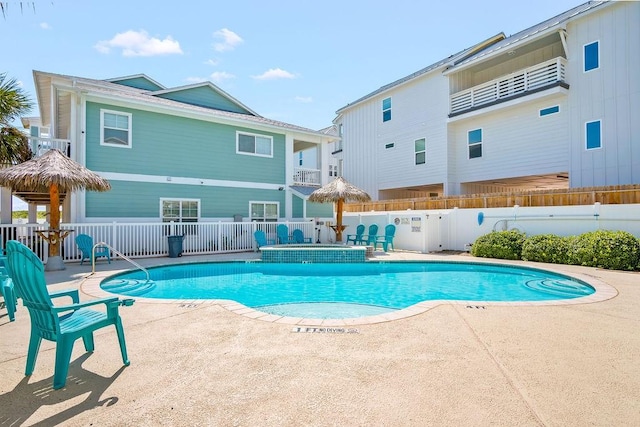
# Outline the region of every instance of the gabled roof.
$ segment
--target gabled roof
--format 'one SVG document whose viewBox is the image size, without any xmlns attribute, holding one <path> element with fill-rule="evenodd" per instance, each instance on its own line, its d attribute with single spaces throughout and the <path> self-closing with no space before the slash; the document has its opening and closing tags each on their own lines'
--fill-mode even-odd
<svg viewBox="0 0 640 427">
<path fill-rule="evenodd" d="M 140 89 L 154 91 L 166 89 L 166 87 L 154 80 L 144 74 L 138 74 L 134 75 L 107 79 L 105 81 L 124 85 Z"/>
<path fill-rule="evenodd" d="M 376 90 L 337 110 L 336 114 L 339 114 L 343 111 L 373 97 L 403 84 L 411 81 L 428 73 L 441 68 L 461 61 L 471 56 L 504 39 L 505 37 L 504 33 L 499 33 L 494 36 L 487 39 L 477 44 L 432 64 L 414 73 L 383 86 Z"/>
<path fill-rule="evenodd" d="M 107 81 L 45 72 L 35 70 L 33 71 L 40 116 L 43 123 L 51 123 L 51 98 L 52 92 L 50 88 L 53 80 L 61 80 L 57 86 L 62 89 L 68 84 L 68 90 L 81 91 L 88 95 L 107 98 L 133 104 L 131 108 L 136 108 L 136 105 L 167 109 L 179 115 L 183 114 L 196 115 L 204 118 L 215 119 L 247 126 L 255 125 L 278 129 L 311 134 L 319 137 L 318 142 L 326 140 L 327 136 L 315 130 L 250 114 L 227 111 L 195 105 L 161 97 L 149 91 Z"/>
<path fill-rule="evenodd" d="M 514 49 L 516 46 L 544 36 L 556 31 L 564 27 L 568 21 L 579 15 L 586 13 L 605 4 L 612 4 L 616 2 L 602 1 L 591 1 L 580 5 L 558 15 L 510 36 L 494 44 L 490 47 L 474 54 L 456 63 L 449 68 L 446 73 L 457 71 L 472 64 L 506 51 Z"/>
<path fill-rule="evenodd" d="M 150 95 L 156 96 L 210 108 L 220 109 L 226 111 L 231 111 L 259 116 L 258 114 L 217 86 L 210 82 L 202 82 L 194 84 L 160 90 L 150 93 Z M 189 93 L 194 93 L 202 89 L 209 90 L 213 96 L 208 96 L 200 97 L 197 101 L 193 98 L 189 99 Z"/>
</svg>

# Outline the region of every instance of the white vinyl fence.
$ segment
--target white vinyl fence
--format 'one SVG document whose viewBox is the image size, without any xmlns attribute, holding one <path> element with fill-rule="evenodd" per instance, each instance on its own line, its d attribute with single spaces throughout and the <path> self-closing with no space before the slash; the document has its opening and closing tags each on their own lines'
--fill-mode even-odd
<svg viewBox="0 0 640 427">
<path fill-rule="evenodd" d="M 72 231 L 62 243 L 61 254 L 65 261 L 80 261 L 81 254 L 75 242 L 75 235 L 86 234 L 92 237 L 95 243 L 104 242 L 130 258 L 138 258 L 168 256 L 168 237 L 184 235 L 183 254 L 187 255 L 243 252 L 255 250 L 254 230 L 264 230 L 268 239 L 276 240 L 276 228 L 279 223 L 269 222 L 210 222 L 188 223 L 114 223 L 103 223 L 62 224 L 60 229 Z M 0 237 L 3 247 L 7 240 L 17 240 L 28 246 L 46 263 L 48 255 L 48 245 L 37 231 L 47 229 L 47 224 L 0 224 Z M 295 229 L 301 229 L 306 237 L 315 237 L 315 222 L 306 222 L 284 222 L 291 232 Z"/>
</svg>

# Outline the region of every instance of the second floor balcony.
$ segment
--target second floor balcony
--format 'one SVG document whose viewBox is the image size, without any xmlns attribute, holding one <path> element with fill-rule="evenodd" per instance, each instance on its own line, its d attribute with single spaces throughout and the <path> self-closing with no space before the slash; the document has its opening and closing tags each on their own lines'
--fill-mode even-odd
<svg viewBox="0 0 640 427">
<path fill-rule="evenodd" d="M 72 155 L 71 154 L 71 141 L 67 139 L 63 139 L 44 137 L 38 137 L 28 136 L 29 143 L 29 147 L 35 158 L 36 157 L 41 157 L 44 153 L 50 149 L 57 149 L 68 156 Z"/>
<path fill-rule="evenodd" d="M 301 168 L 294 168 L 293 184 L 298 185 L 321 185 L 321 170 L 317 169 Z"/>
<path fill-rule="evenodd" d="M 565 81 L 566 67 L 566 59 L 558 57 L 490 81 L 456 93 L 450 96 L 450 117 L 492 105 L 552 87 L 560 85 L 568 86 Z"/>
</svg>

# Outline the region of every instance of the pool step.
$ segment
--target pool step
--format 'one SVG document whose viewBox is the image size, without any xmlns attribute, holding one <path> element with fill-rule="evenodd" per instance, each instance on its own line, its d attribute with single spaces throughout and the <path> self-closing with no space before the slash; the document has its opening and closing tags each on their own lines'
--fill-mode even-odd
<svg viewBox="0 0 640 427">
<path fill-rule="evenodd" d="M 156 285 L 152 280 L 140 279 L 116 279 L 106 283 L 101 286 L 105 291 L 133 296 L 141 296 L 154 289 Z"/>
<path fill-rule="evenodd" d="M 592 294 L 592 290 L 586 286 L 577 282 L 569 280 L 551 279 L 536 279 L 525 282 L 525 286 L 530 289 L 536 291 L 562 296 L 582 296 Z"/>
</svg>

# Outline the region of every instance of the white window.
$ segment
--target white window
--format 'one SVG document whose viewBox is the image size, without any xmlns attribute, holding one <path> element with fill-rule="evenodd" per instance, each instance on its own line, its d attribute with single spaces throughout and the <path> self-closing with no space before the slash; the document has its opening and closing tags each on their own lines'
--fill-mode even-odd
<svg viewBox="0 0 640 427">
<path fill-rule="evenodd" d="M 414 143 L 415 159 L 415 163 L 416 165 L 425 164 L 426 162 L 426 142 L 425 138 L 420 138 L 422 139 L 415 140 Z"/>
<path fill-rule="evenodd" d="M 250 204 L 250 221 L 269 222 L 275 222 L 278 220 L 279 204 L 278 202 L 271 202 L 252 201 Z"/>
<path fill-rule="evenodd" d="M 182 225 L 182 223 L 197 223 L 200 216 L 200 199 L 178 199 L 162 198 L 160 201 L 160 213 L 162 222 L 167 223 L 172 222 L 181 223 L 172 230 L 168 226 L 165 230 L 165 234 L 188 234 L 193 235 L 197 234 L 197 226 L 191 225 Z"/>
<path fill-rule="evenodd" d="M 131 136 L 132 122 L 132 115 L 129 113 L 100 109 L 100 144 L 107 146 L 125 148 L 131 148 L 132 144 Z"/>
<path fill-rule="evenodd" d="M 237 153 L 240 154 L 253 155 L 265 157 L 273 157 L 273 138 L 269 136 L 239 132 L 236 133 L 237 139 Z"/>
<path fill-rule="evenodd" d="M 391 108 L 392 104 L 390 96 L 389 98 L 387 98 L 383 99 L 382 104 L 382 109 L 383 113 L 382 118 L 383 116 L 383 122 L 386 122 L 391 120 Z"/>
<path fill-rule="evenodd" d="M 482 144 L 483 138 L 482 133 L 482 129 L 477 129 L 468 131 L 468 159 L 478 158 L 482 157 Z"/>
</svg>

